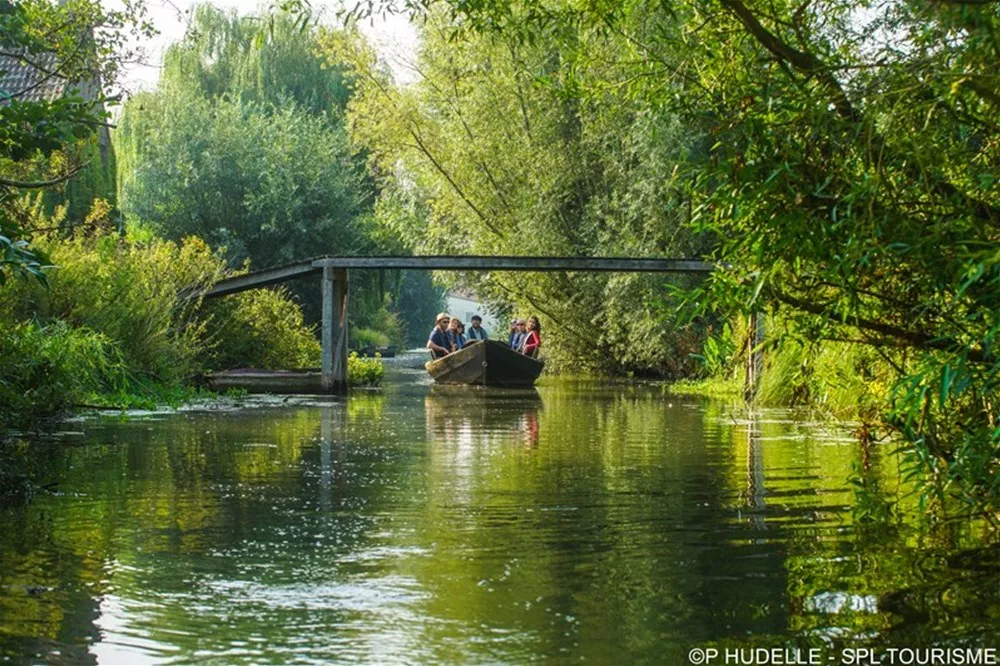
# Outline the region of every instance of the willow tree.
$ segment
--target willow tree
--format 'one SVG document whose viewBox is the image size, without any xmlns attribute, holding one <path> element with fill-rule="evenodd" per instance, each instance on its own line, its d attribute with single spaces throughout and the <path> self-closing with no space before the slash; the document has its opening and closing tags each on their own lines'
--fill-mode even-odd
<svg viewBox="0 0 1000 666">
<path fill-rule="evenodd" d="M 348 144 L 340 114 L 348 94 L 342 75 L 335 68 L 325 68 L 312 50 L 311 32 L 299 30 L 290 16 L 243 17 L 204 5 L 197 7 L 185 38 L 168 49 L 158 90 L 134 96 L 124 108 L 117 139 L 120 153 L 120 200 L 123 211 L 171 238 L 197 234 L 218 247 L 225 247 L 234 266 L 249 258 L 257 267 L 285 262 L 328 251 L 355 252 L 366 246 L 359 219 L 367 210 L 370 191 Z"/>
<path fill-rule="evenodd" d="M 396 87 L 361 42 L 345 43 L 343 32 L 325 40 L 332 59 L 351 58 L 358 70 L 357 92 L 348 105 L 352 137 L 370 149 L 378 169 L 395 187 L 417 195 L 427 204 L 427 219 L 413 218 L 419 227 L 400 230 L 425 252 L 492 255 L 603 256 L 689 256 L 701 252 L 701 243 L 686 225 L 689 207 L 670 172 L 679 156 L 704 154 L 705 142 L 696 134 L 686 133 L 672 114 L 621 102 L 611 95 L 582 91 L 576 76 L 598 81 L 621 76 L 614 61 L 622 44 L 590 40 L 571 27 L 528 44 L 506 36 L 466 33 L 452 40 L 449 18 L 433 10 L 422 24 L 420 49 L 415 67 L 420 78 L 413 86 Z M 550 366 L 676 374 L 690 371 L 697 336 L 689 330 L 678 332 L 666 304 L 667 294 L 662 277 L 583 274 L 469 274 L 463 278 L 501 310 L 540 314 L 547 325 L 546 346 Z"/>
<path fill-rule="evenodd" d="M 126 104 L 118 132 L 120 204 L 127 218 L 150 226 L 158 233 L 174 239 L 196 234 L 223 251 L 234 268 L 249 260 L 256 269 L 325 254 L 374 254 L 387 243 L 369 232 L 375 189 L 364 159 L 348 141 L 343 111 L 352 91 L 350 70 L 317 54 L 317 28 L 287 13 L 242 16 L 206 5 L 197 6 L 184 39 L 168 48 L 157 90 L 137 95 Z M 402 308 L 377 275 L 359 274 L 352 282 L 352 316 L 356 325 L 383 328 L 400 340 L 399 324 L 387 308 Z M 313 283 L 295 287 L 312 321 L 319 317 L 318 293 Z"/>
</svg>

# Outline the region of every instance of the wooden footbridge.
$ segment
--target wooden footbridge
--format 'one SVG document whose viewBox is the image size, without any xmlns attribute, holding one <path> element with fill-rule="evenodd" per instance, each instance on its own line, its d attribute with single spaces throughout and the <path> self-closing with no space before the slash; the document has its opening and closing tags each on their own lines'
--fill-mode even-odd
<svg viewBox="0 0 1000 666">
<path fill-rule="evenodd" d="M 322 355 L 321 386 L 324 392 L 333 393 L 345 391 L 347 387 L 348 323 L 347 315 L 349 270 L 393 269 L 416 270 L 563 272 L 594 272 L 710 273 L 714 268 L 714 264 L 696 259 L 597 257 L 483 256 L 456 256 L 389 256 L 367 257 L 325 256 L 224 279 L 200 295 L 205 298 L 216 298 L 248 290 L 265 287 L 310 275 L 320 275 L 322 289 Z"/>
</svg>

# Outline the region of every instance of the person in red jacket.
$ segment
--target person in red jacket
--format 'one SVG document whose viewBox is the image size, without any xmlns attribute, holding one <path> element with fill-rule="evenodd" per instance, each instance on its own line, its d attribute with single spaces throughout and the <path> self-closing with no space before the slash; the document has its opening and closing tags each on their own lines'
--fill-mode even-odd
<svg viewBox="0 0 1000 666">
<path fill-rule="evenodd" d="M 540 333 L 541 329 L 539 319 L 535 316 L 530 316 L 527 321 L 527 332 L 525 335 L 520 348 L 521 353 L 531 357 L 536 357 L 541 343 Z"/>
</svg>

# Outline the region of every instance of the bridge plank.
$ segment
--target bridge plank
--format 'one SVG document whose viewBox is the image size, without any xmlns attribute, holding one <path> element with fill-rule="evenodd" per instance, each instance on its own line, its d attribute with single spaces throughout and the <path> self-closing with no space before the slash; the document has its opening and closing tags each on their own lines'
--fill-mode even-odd
<svg viewBox="0 0 1000 666">
<path fill-rule="evenodd" d="M 330 256 L 306 260 L 294 264 L 255 271 L 251 273 L 221 280 L 203 294 L 203 298 L 213 298 L 268 286 L 314 273 L 320 273 L 324 268 L 341 269 L 469 270 L 490 271 L 537 271 L 665 272 L 678 273 L 709 273 L 716 267 L 712 263 L 694 259 L 674 259 L 607 257 L 464 256 L 408 256 L 344 257 Z"/>
<path fill-rule="evenodd" d="M 268 286 L 307 275 L 321 272 L 322 268 L 314 267 L 310 261 L 258 271 L 220 280 L 202 295 L 205 299 L 223 296 Z"/>
<path fill-rule="evenodd" d="M 617 272 L 679 272 L 702 273 L 711 272 L 714 267 L 712 263 L 691 259 L 634 258 L 620 257 L 548 257 L 526 256 L 399 256 L 395 257 L 325 257 L 314 260 L 312 266 L 319 267 L 378 269 L 470 270 L 497 271 L 594 271 Z"/>
</svg>

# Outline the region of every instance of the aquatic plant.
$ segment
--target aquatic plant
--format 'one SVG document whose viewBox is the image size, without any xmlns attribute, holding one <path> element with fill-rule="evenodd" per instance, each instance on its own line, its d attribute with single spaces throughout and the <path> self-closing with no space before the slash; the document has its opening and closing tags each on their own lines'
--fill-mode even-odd
<svg viewBox="0 0 1000 666">
<path fill-rule="evenodd" d="M 348 383 L 352 386 L 376 386 L 380 385 L 384 374 L 384 366 L 381 358 L 378 354 L 373 358 L 361 357 L 355 352 L 351 352 L 348 358 Z"/>
</svg>

